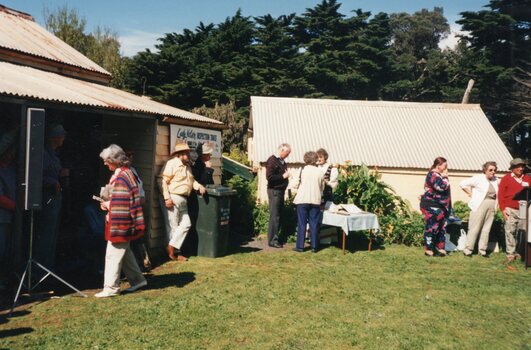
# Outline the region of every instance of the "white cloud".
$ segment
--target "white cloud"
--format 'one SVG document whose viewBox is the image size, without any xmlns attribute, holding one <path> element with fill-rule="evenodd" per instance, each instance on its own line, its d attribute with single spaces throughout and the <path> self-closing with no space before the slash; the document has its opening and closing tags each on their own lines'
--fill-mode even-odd
<svg viewBox="0 0 531 350">
<path fill-rule="evenodd" d="M 442 49 L 454 49 L 457 45 L 460 38 L 456 36 L 459 35 L 465 35 L 469 32 L 463 31 L 461 30 L 461 26 L 455 23 L 454 23 L 450 25 L 450 29 L 451 33 L 449 34 L 447 38 L 444 39 L 439 42 L 439 48 Z"/>
<path fill-rule="evenodd" d="M 137 30 L 126 30 L 127 34 L 119 36 L 119 38 L 121 45 L 122 54 L 129 57 L 134 55 L 137 53 L 146 49 L 150 49 L 152 51 L 156 51 L 155 46 L 157 43 L 157 39 L 158 39 L 164 36 L 160 33 L 154 33 Z"/>
</svg>

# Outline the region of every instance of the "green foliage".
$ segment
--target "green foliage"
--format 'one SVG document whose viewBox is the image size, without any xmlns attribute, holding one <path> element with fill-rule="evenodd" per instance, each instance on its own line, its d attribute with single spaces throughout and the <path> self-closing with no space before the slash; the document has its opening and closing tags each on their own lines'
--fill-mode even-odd
<svg viewBox="0 0 531 350">
<path fill-rule="evenodd" d="M 454 203 L 452 203 L 452 208 L 455 216 L 459 218 L 463 221 L 468 221 L 468 220 L 470 213 L 470 209 L 467 204 L 462 201 L 457 201 Z"/>
<path fill-rule="evenodd" d="M 220 104 L 216 103 L 214 107 L 210 108 L 204 105 L 200 107 L 192 109 L 192 112 L 197 114 L 223 122 L 229 128 L 222 131 L 223 139 L 223 151 L 232 153 L 232 149 L 236 148 L 236 145 L 245 146 L 246 127 L 247 128 L 246 120 L 236 113 L 235 101 L 231 101 L 226 104 Z"/>
<path fill-rule="evenodd" d="M 236 175 L 227 180 L 226 185 L 236 191 L 237 195 L 231 199 L 231 223 L 230 221 L 231 231 L 239 234 L 248 236 L 253 234 L 254 230 L 254 222 L 253 211 L 256 201 L 256 192 L 257 180 L 256 178 L 251 182 L 244 180 L 240 176 Z"/>
<path fill-rule="evenodd" d="M 258 235 L 259 234 L 268 233 L 269 215 L 269 209 L 267 204 L 259 204 L 253 209 L 254 227 L 254 233 Z"/>
<path fill-rule="evenodd" d="M 420 213 L 413 211 L 404 215 L 390 215 L 379 217 L 379 221 L 381 229 L 380 234 L 378 238 L 382 240 L 384 244 L 389 244 L 396 243 L 411 246 L 423 246 L 423 234 L 425 225 L 423 216 Z"/>
<path fill-rule="evenodd" d="M 112 76 L 111 85 L 115 87 L 123 87 L 124 71 L 126 67 L 124 60 L 120 54 L 120 44 L 117 33 L 109 28 L 96 27 L 93 33 L 86 33 L 86 19 L 80 16 L 76 9 L 69 9 L 67 4 L 52 11 L 45 9 L 44 13 L 46 29 L 71 46 L 108 71 Z"/>
<path fill-rule="evenodd" d="M 240 149 L 233 145 L 232 145 L 229 153 L 224 153 L 224 155 L 242 164 L 249 166 L 251 166 L 251 164 L 246 153 Z"/>
<path fill-rule="evenodd" d="M 338 185 L 334 192 L 334 201 L 338 203 L 353 203 L 363 210 L 374 213 L 379 216 L 393 214 L 397 210 L 405 210 L 407 208 L 404 202 L 399 196 L 395 195 L 393 189 L 387 184 L 381 181 L 381 174 L 376 171 L 370 171 L 366 165 L 355 166 L 350 163 L 340 169 L 339 180 Z"/>
<path fill-rule="evenodd" d="M 282 210 L 280 228 L 280 241 L 293 241 L 293 239 L 296 234 L 297 220 L 296 207 L 293 203 L 292 199 L 287 199 Z M 269 209 L 268 204 L 258 204 L 254 210 L 254 230 L 255 234 L 263 234 L 268 232 L 269 218 Z"/>
<path fill-rule="evenodd" d="M 422 245 L 424 225 L 423 217 L 418 213 L 411 210 L 401 197 L 395 194 L 391 187 L 385 183 L 381 181 L 381 174 L 376 170 L 370 171 L 366 165 L 354 166 L 349 163 L 340 169 L 339 183 L 334 192 L 334 201 L 337 203 L 350 203 L 354 204 L 365 211 L 371 212 L 377 215 L 381 226 L 379 235 L 377 237 L 380 243 L 387 244 L 395 243 L 418 246 Z M 366 235 L 370 234 L 367 230 Z"/>
</svg>

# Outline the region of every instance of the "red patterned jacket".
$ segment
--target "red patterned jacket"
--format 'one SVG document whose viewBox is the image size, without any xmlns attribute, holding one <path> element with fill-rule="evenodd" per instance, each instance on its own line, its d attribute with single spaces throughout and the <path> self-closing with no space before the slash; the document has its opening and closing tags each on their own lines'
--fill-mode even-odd
<svg viewBox="0 0 531 350">
<path fill-rule="evenodd" d="M 106 224 L 105 236 L 106 240 L 116 243 L 132 241 L 137 239 L 143 236 L 145 228 L 141 199 L 137 183 L 134 175 L 128 167 L 122 167 L 121 172 L 117 175 L 112 184 L 113 188 L 111 194 L 108 217 L 108 221 Z"/>
</svg>

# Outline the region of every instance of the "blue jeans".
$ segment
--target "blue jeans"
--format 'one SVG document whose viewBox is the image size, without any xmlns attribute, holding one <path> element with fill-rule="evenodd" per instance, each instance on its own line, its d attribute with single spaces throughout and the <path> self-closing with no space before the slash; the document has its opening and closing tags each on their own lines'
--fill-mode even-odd
<svg viewBox="0 0 531 350">
<path fill-rule="evenodd" d="M 320 205 L 312 204 L 298 204 L 297 207 L 297 234 L 296 249 L 303 249 L 307 224 L 309 224 L 310 229 L 311 245 L 311 249 L 317 249 L 319 244 L 318 235 L 319 229 L 320 209 Z"/>
</svg>

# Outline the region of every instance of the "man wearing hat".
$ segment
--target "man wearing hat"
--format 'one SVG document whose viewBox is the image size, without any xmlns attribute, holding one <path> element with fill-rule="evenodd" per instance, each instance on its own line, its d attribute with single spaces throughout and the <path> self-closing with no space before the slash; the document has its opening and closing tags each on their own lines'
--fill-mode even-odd
<svg viewBox="0 0 531 350">
<path fill-rule="evenodd" d="M 193 189 L 198 190 L 202 196 L 206 191 L 205 187 L 195 180 L 189 165 L 190 157 L 190 149 L 186 141 L 178 139 L 175 146 L 174 151 L 162 170 L 158 178 L 159 184 L 168 213 L 168 218 L 171 230 L 168 248 L 167 246 L 169 259 L 183 261 L 187 260 L 183 255 L 175 255 L 174 249 L 180 250 L 191 226 L 191 221 L 188 213 L 187 204 L 187 200 Z"/>
<path fill-rule="evenodd" d="M 501 212 L 502 211 L 505 222 L 506 253 L 508 261 L 514 261 L 518 254 L 516 251 L 517 246 L 516 235 L 519 229 L 519 224 L 520 220 L 518 215 L 519 207 L 518 201 L 512 199 L 513 197 L 525 187 L 529 187 L 531 182 L 531 178 L 523 173 L 526 166 L 525 161 L 520 158 L 515 158 L 510 163 L 510 168 L 511 172 L 503 177 L 499 185 L 498 201 Z"/>
<path fill-rule="evenodd" d="M 66 134 L 65 130 L 61 124 L 50 124 L 46 129 L 45 135 L 46 139 L 46 143 L 43 151 L 42 204 L 42 210 L 35 212 L 35 231 L 33 252 L 35 260 L 40 263 L 49 268 L 54 267 L 57 236 L 60 218 L 62 201 L 62 190 L 60 182 L 60 178 L 63 171 L 61 162 L 56 153 L 59 148 L 62 147 Z"/>
<path fill-rule="evenodd" d="M 198 151 L 201 150 L 201 152 L 192 169 L 194 177 L 200 184 L 205 185 L 214 184 L 213 177 L 214 170 L 212 167 L 211 158 L 214 148 L 212 144 L 208 142 L 202 144 L 200 148 L 198 146 Z"/>
</svg>

